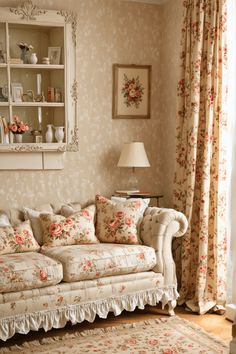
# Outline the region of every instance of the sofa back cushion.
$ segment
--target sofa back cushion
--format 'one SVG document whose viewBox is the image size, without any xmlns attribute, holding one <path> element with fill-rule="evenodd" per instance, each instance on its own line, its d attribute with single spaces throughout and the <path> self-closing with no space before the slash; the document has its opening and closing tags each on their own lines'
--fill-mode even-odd
<svg viewBox="0 0 236 354">
<path fill-rule="evenodd" d="M 147 205 L 142 199 L 128 200 L 123 203 L 116 203 L 104 197 L 97 195 L 96 198 L 97 218 L 96 227 L 96 234 L 98 238 L 101 242 L 117 243 L 132 244 L 140 244 L 141 241 L 138 235 L 138 228 L 139 224 Z"/>
<path fill-rule="evenodd" d="M 58 214 L 60 214 L 66 217 L 76 213 L 76 212 L 81 211 L 81 204 L 78 202 L 55 202 L 51 204 L 53 211 L 53 213 Z"/>
<path fill-rule="evenodd" d="M 10 226 L 0 227 L 0 254 L 6 254 L 26 252 L 39 250 L 39 246 L 33 235 L 33 233 L 29 221 L 26 221 L 14 227 Z"/>
<path fill-rule="evenodd" d="M 96 206 L 92 205 L 68 217 L 67 218 L 61 215 L 51 214 L 40 214 L 40 219 L 42 223 L 43 229 L 43 242 L 44 246 L 52 247 L 57 246 L 62 246 L 75 244 L 79 244 L 100 243 L 95 235 L 94 219 L 95 213 L 95 207 Z"/>
</svg>

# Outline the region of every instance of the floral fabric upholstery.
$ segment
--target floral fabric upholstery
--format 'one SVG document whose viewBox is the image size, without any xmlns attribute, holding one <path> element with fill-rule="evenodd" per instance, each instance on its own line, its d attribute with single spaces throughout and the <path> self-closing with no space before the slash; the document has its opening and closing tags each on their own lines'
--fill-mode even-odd
<svg viewBox="0 0 236 354">
<path fill-rule="evenodd" d="M 13 228 L 12 226 L 0 227 L 0 254 L 7 254 L 25 252 L 34 251 L 39 249 L 39 246 L 33 235 L 33 233 L 29 221 L 26 221 Z"/>
<path fill-rule="evenodd" d="M 58 262 L 43 255 L 39 253 L 33 252 L 26 253 L 19 253 L 3 255 L 0 255 L 0 293 L 26 290 L 27 289 L 33 289 L 58 284 L 62 280 L 63 274 L 62 269 L 62 265 Z"/>
<path fill-rule="evenodd" d="M 62 283 L 58 285 L 18 292 L 0 294 L 0 325 L 1 323 L 1 318 L 20 314 L 31 313 L 38 311 L 47 310 L 58 308 L 62 308 L 69 305 L 83 304 L 87 302 L 102 300 L 112 297 L 118 297 L 137 292 L 153 289 L 162 289 L 163 283 L 163 276 L 159 273 L 155 273 L 150 271 L 140 273 L 105 277 L 101 279 L 83 281 L 72 283 Z"/>
<path fill-rule="evenodd" d="M 138 228 L 140 220 L 143 215 L 145 209 L 143 208 L 144 202 L 142 199 L 138 199 L 131 201 L 127 201 L 123 203 L 116 203 L 109 200 L 97 194 L 96 199 L 97 216 L 96 229 L 96 234 L 99 240 L 103 242 L 117 243 L 132 244 L 137 244 L 141 243 L 138 234 Z"/>
<path fill-rule="evenodd" d="M 99 278 L 111 275 L 119 275 L 146 271 L 152 269 L 156 264 L 156 257 L 154 249 L 148 246 L 132 245 L 104 244 L 99 244 L 95 245 L 81 245 L 51 248 L 44 248 L 43 246 L 42 252 L 52 258 L 61 262 L 63 266 L 63 281 L 70 282 L 87 279 L 92 279 Z"/>
<path fill-rule="evenodd" d="M 42 223 L 44 233 L 43 234 L 43 242 L 44 246 L 51 246 L 49 247 L 62 246 L 76 244 L 86 244 L 97 243 L 99 242 L 95 235 L 94 216 L 95 218 L 95 206 L 90 206 L 68 217 L 65 217 L 61 215 L 51 214 L 41 214 L 40 219 Z"/>
</svg>

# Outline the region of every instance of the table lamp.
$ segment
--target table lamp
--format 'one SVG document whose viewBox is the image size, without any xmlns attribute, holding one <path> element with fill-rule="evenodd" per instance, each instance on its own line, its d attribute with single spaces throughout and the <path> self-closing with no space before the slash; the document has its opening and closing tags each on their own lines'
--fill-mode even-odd
<svg viewBox="0 0 236 354">
<path fill-rule="evenodd" d="M 150 166 L 143 142 L 132 142 L 130 143 L 125 143 L 122 148 L 121 154 L 117 165 L 119 167 L 127 167 L 132 168 L 132 174 L 130 175 L 129 182 L 129 190 L 139 192 L 138 186 L 138 182 L 137 177 L 135 173 L 135 168 L 138 167 L 150 167 Z"/>
</svg>

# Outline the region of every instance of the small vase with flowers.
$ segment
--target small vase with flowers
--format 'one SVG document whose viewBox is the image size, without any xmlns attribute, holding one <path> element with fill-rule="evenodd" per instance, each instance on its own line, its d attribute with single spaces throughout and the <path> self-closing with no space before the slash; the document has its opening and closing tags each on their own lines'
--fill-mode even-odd
<svg viewBox="0 0 236 354">
<path fill-rule="evenodd" d="M 21 55 L 20 57 L 24 64 L 27 64 L 29 61 L 29 50 L 30 52 L 32 48 L 33 50 L 33 46 L 29 44 L 22 42 L 21 42 L 17 44 L 18 46 L 21 50 Z"/>
<path fill-rule="evenodd" d="M 9 131 L 13 133 L 14 137 L 14 142 L 18 143 L 22 143 L 22 138 L 24 133 L 26 133 L 29 129 L 29 127 L 27 123 L 23 123 L 25 122 L 21 121 L 20 118 L 16 115 L 13 116 L 13 121 L 8 125 Z"/>
</svg>

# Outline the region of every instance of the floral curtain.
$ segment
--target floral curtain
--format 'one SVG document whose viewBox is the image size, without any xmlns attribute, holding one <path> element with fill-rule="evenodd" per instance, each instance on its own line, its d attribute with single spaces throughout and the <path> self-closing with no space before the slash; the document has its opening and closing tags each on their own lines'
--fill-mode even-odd
<svg viewBox="0 0 236 354">
<path fill-rule="evenodd" d="M 227 242 L 226 217 L 226 152 L 225 148 L 226 118 L 225 110 L 227 89 L 225 83 L 227 59 L 226 32 L 226 0 L 183 0 L 184 12 L 181 46 L 181 78 L 178 84 L 178 102 L 177 125 L 176 160 L 174 200 L 174 207 L 184 213 L 189 221 L 189 228 L 184 238 L 175 240 L 174 251 L 177 268 L 180 296 L 180 304 L 185 302 L 192 311 L 204 313 L 211 309 L 221 308 L 226 298 L 226 246 Z"/>
</svg>

